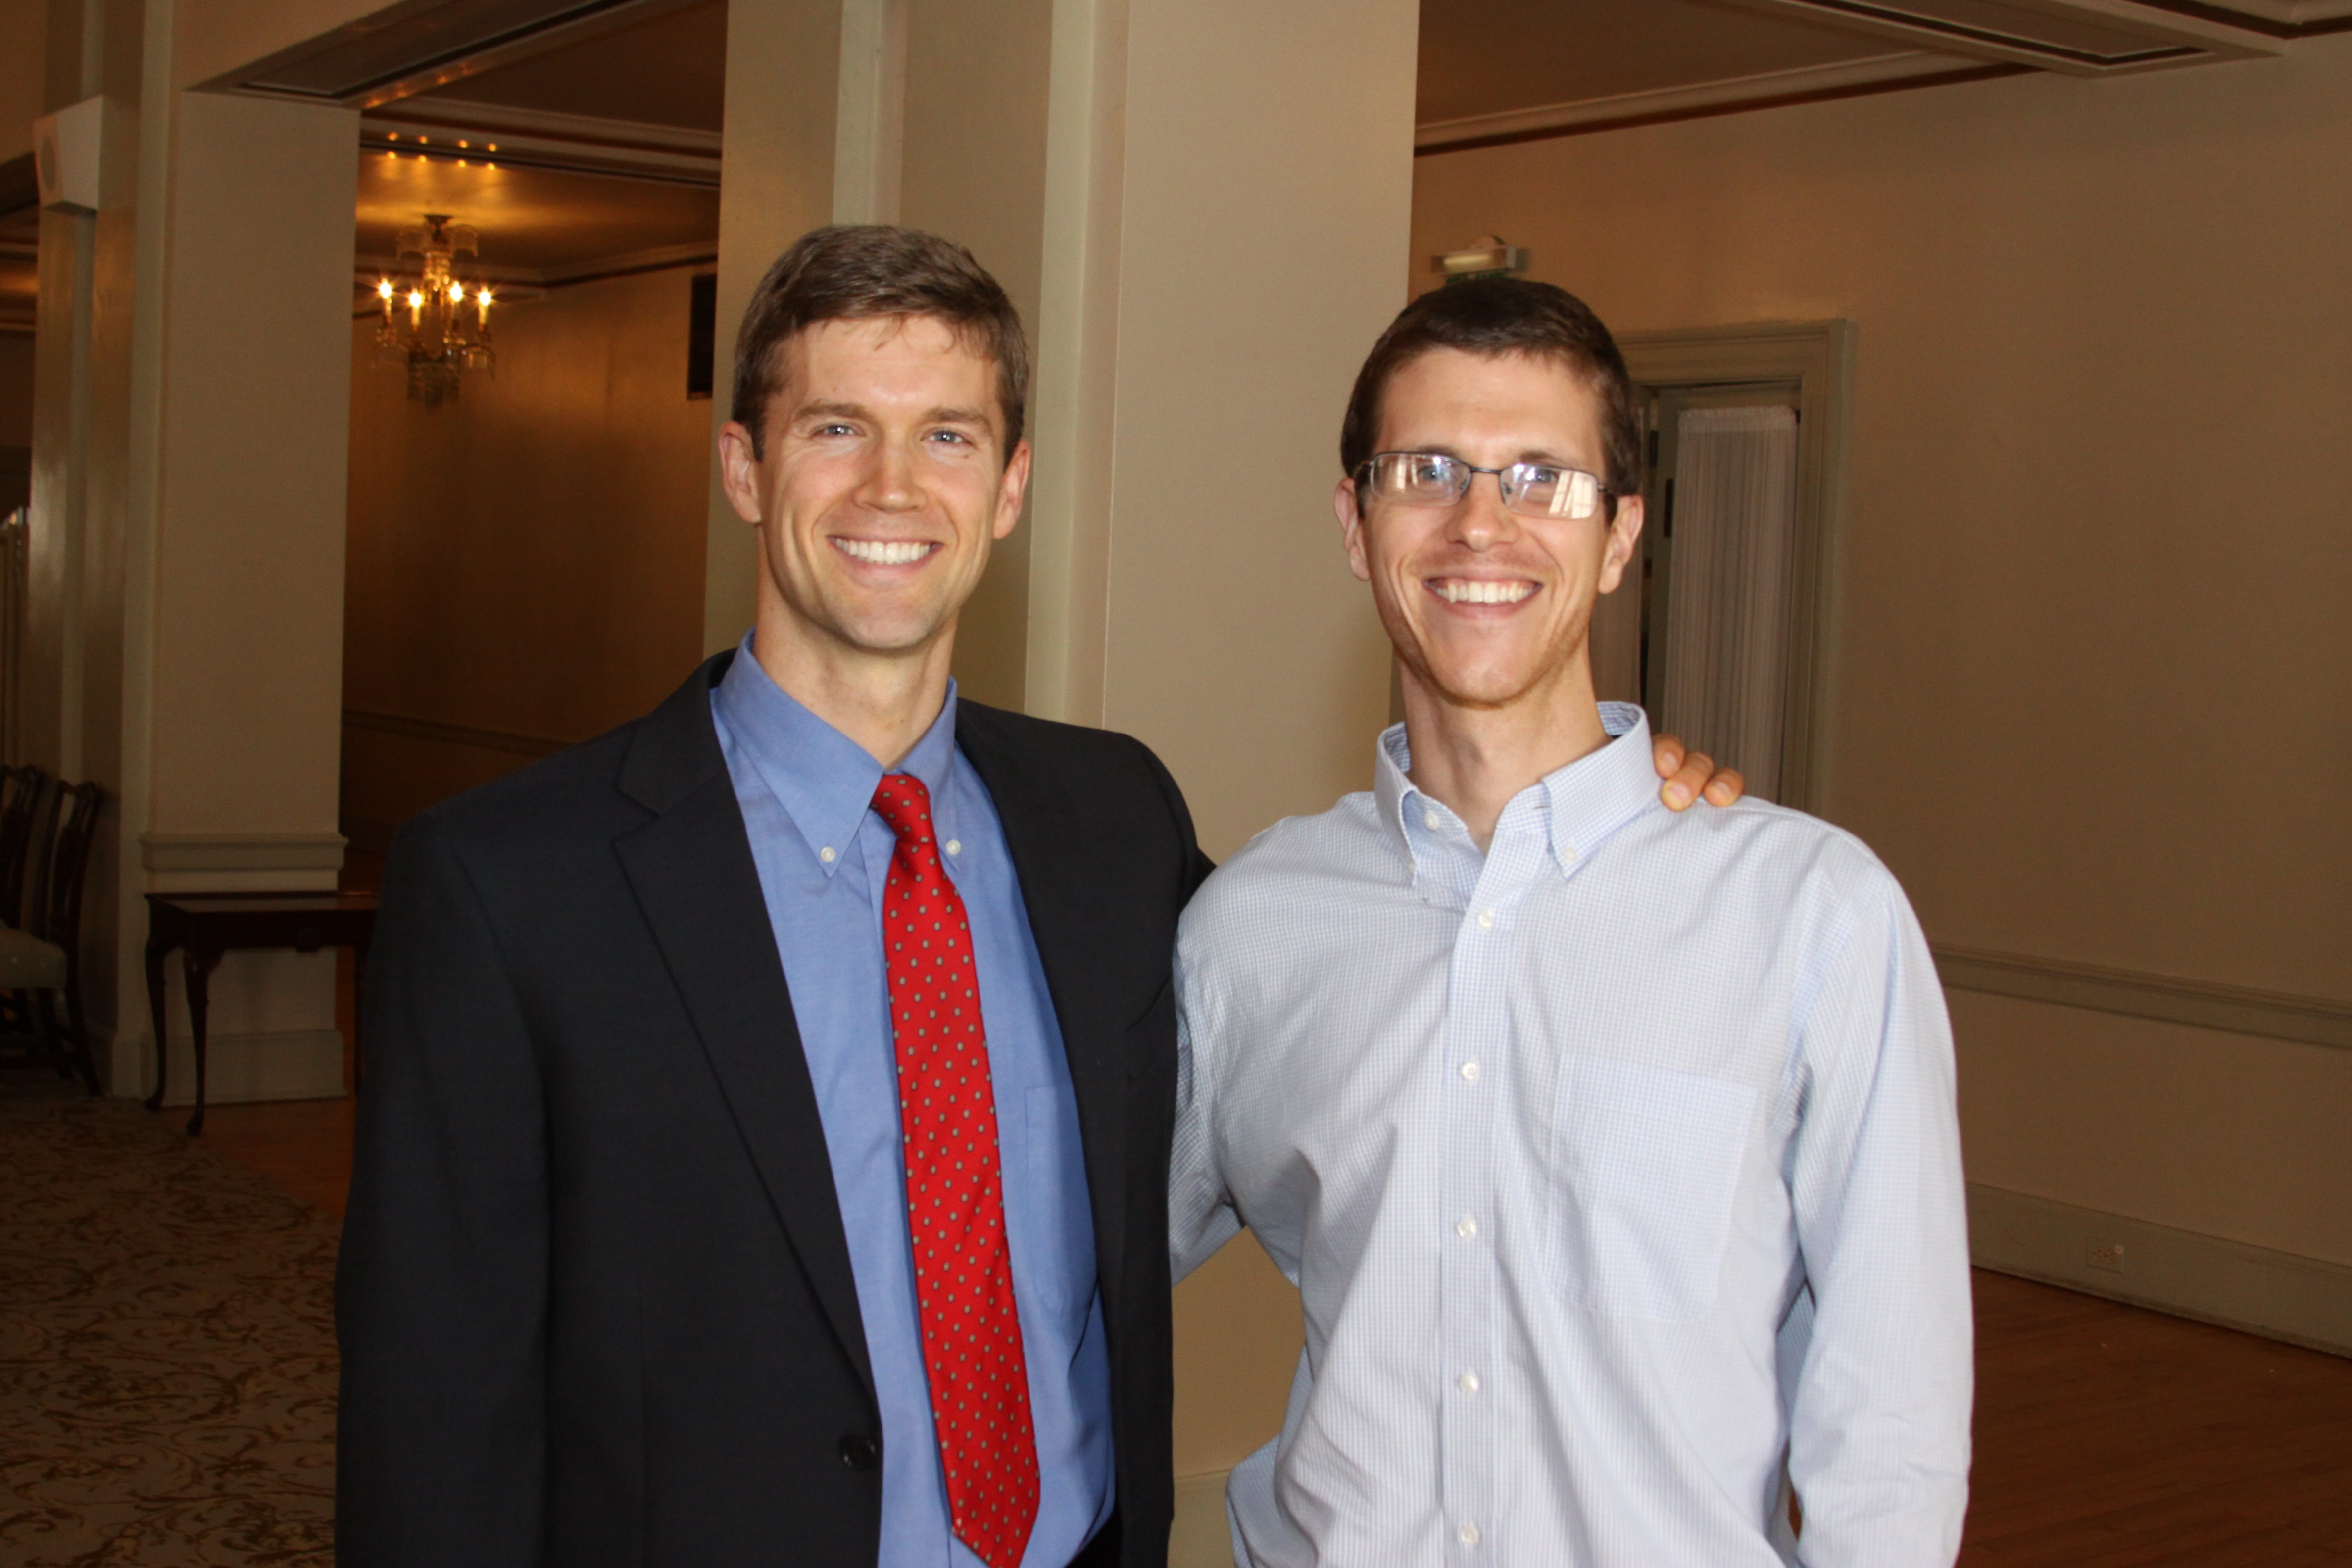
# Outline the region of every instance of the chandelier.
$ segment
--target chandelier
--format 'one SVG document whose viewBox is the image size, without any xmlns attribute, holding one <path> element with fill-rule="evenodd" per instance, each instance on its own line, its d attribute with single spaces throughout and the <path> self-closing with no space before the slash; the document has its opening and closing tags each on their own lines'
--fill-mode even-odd
<svg viewBox="0 0 2352 1568">
<path fill-rule="evenodd" d="M 453 223 L 448 215 L 426 214 L 423 225 L 399 230 L 396 247 L 399 258 L 417 258 L 415 277 L 396 280 L 385 276 L 376 285 L 383 314 L 376 336 L 378 363 L 406 366 L 409 396 L 433 407 L 457 397 L 461 370 L 491 370 L 494 360 L 487 315 L 494 299 L 488 285 L 469 286 L 455 275 L 454 263 L 460 255 L 471 259 L 478 256 L 478 235 L 473 226 Z"/>
</svg>

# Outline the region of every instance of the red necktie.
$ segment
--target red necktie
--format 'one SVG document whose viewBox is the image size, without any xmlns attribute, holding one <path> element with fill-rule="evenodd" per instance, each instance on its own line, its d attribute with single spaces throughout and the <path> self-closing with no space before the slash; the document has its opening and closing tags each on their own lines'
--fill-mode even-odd
<svg viewBox="0 0 2352 1568">
<path fill-rule="evenodd" d="M 898 837 L 883 902 L 884 933 L 899 1090 L 910 1232 L 924 1357 L 954 1533 L 990 1568 L 1017 1568 L 1036 1519 L 1039 1488 L 1035 1446 L 1005 1227 L 996 1114 L 965 905 L 940 866 L 927 788 L 910 774 L 885 775 L 871 805 Z"/>
</svg>

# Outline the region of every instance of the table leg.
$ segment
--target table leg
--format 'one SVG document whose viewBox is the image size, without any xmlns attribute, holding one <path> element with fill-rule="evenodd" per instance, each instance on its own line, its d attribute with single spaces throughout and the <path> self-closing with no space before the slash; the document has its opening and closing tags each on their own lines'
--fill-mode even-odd
<svg viewBox="0 0 2352 1568">
<path fill-rule="evenodd" d="M 186 1127 L 191 1137 L 201 1133 L 205 1118 L 207 1067 L 206 1033 L 209 973 L 220 962 L 220 952 L 202 952 L 192 945 L 184 951 L 184 972 L 191 1016 L 195 1089 L 193 1113 Z"/>
<path fill-rule="evenodd" d="M 164 1097 L 168 1059 L 166 960 L 170 946 L 151 940 L 146 945 L 144 957 L 145 973 L 156 1052 L 156 1077 L 153 1091 L 144 1103 L 150 1112 L 160 1110 Z"/>
<path fill-rule="evenodd" d="M 353 984 L 352 1094 L 355 1100 L 361 1089 L 364 1069 L 363 1029 L 365 986 L 368 942 L 353 942 Z"/>
</svg>

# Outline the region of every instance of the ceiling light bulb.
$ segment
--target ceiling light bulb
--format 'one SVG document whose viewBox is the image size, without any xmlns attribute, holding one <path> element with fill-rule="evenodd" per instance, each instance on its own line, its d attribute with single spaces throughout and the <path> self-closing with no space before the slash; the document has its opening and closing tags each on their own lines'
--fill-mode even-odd
<svg viewBox="0 0 2352 1568">
<path fill-rule="evenodd" d="M 380 279 L 377 291 L 380 297 L 388 300 L 394 297 L 394 287 L 388 279 Z"/>
<path fill-rule="evenodd" d="M 409 293 L 407 301 L 412 310 L 420 309 L 424 301 L 424 296 L 420 290 L 412 289 Z"/>
</svg>

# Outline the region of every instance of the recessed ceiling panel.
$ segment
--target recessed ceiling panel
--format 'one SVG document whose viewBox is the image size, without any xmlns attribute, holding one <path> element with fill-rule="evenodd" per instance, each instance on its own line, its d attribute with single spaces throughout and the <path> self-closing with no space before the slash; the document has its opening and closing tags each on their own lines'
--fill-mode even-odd
<svg viewBox="0 0 2352 1568">
<path fill-rule="evenodd" d="M 612 8 L 626 0 L 444 0 L 440 5 L 407 5 L 337 31 L 297 58 L 280 59 L 239 85 L 293 94 L 341 99 L 438 62 L 456 59 L 572 18 Z"/>
<path fill-rule="evenodd" d="M 727 10 L 723 0 L 713 0 L 590 37 L 541 56 L 468 77 L 408 100 L 411 107 L 451 100 L 718 132 L 722 128 Z"/>
<path fill-rule="evenodd" d="M 703 242 L 716 245 L 719 195 L 716 189 L 614 179 L 548 170 L 457 163 L 409 154 L 371 152 L 362 154 L 357 214 L 357 251 L 365 258 L 390 255 L 398 228 L 417 224 L 426 212 L 443 213 L 480 230 L 479 262 L 488 267 L 556 272 L 622 255 Z"/>
<path fill-rule="evenodd" d="M 1822 25 L 1692 0 L 1422 0 L 1417 119 L 1423 124 L 1844 63 L 1895 53 L 1888 41 Z"/>
<path fill-rule="evenodd" d="M 1796 5 L 1822 13 L 1825 18 L 1846 17 L 1859 24 L 1875 23 L 1921 26 L 1958 47 L 1970 44 L 2021 47 L 2076 65 L 2106 67 L 2197 52 L 2144 31 L 2108 24 L 2089 14 L 2061 15 L 2045 8 L 2000 0 L 1794 0 Z"/>
</svg>

